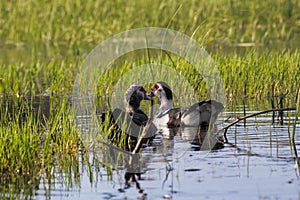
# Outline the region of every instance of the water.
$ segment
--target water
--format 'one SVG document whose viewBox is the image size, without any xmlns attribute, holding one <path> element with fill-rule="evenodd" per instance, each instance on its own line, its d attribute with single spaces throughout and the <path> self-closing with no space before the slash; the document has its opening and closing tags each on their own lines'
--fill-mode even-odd
<svg viewBox="0 0 300 200">
<path fill-rule="evenodd" d="M 98 173 L 98 180 L 91 183 L 87 171 L 83 165 L 80 174 L 80 183 L 71 187 L 67 187 L 58 179 L 48 194 L 44 191 L 42 187 L 36 193 L 38 198 L 43 198 L 47 196 L 53 199 L 69 198 L 76 199 L 142 199 L 146 197 L 149 199 L 160 199 L 171 197 L 174 199 L 239 199 L 243 198 L 248 199 L 300 199 L 300 182 L 295 167 L 295 162 L 290 150 L 287 132 L 287 127 L 283 127 L 266 125 L 261 126 L 235 127 L 230 130 L 228 136 L 229 141 L 235 141 L 239 149 L 230 145 L 226 145 L 223 149 L 215 150 L 207 153 L 205 157 L 199 155 L 199 151 L 195 151 L 190 145 L 182 142 L 179 138 L 175 138 L 174 147 L 187 151 L 180 158 L 171 160 L 167 159 L 169 162 L 162 158 L 160 153 L 145 152 L 144 156 L 151 155 L 151 159 L 148 163 L 146 172 L 140 177 L 143 179 L 138 181 L 143 192 L 142 194 L 135 186 L 135 183 L 131 183 L 131 187 L 125 189 L 124 171 L 113 172 L 113 180 L 108 180 L 109 176 L 103 168 Z M 297 142 L 300 139 L 298 133 Z M 233 133 L 236 132 L 236 139 Z"/>
<path fill-rule="evenodd" d="M 47 199 L 165 199 L 281 199 L 300 199 L 300 182 L 295 164 L 293 151 L 290 146 L 289 134 L 292 130 L 286 118 L 284 125 L 272 124 L 270 114 L 259 117 L 249 119 L 245 128 L 242 123 L 232 127 L 228 131 L 227 136 L 230 144 L 225 144 L 224 148 L 211 151 L 201 151 L 178 136 L 164 141 L 163 145 L 143 149 L 143 156 L 145 163 L 141 180 L 137 180 L 139 185 L 133 182 L 125 183 L 124 175 L 127 171 L 120 165 L 118 170 L 107 171 L 101 160 L 101 152 L 98 148 L 88 159 L 79 156 L 78 163 L 74 168 L 71 163 L 69 173 L 55 173 L 52 178 L 42 177 L 35 187 L 27 189 L 15 190 L 14 198 Z M 300 150 L 300 124 L 297 124 L 296 135 L 297 146 Z M 225 119 L 229 116 L 237 114 L 232 112 L 226 112 L 220 119 Z M 6 187 L 14 188 L 13 184 Z"/>
</svg>

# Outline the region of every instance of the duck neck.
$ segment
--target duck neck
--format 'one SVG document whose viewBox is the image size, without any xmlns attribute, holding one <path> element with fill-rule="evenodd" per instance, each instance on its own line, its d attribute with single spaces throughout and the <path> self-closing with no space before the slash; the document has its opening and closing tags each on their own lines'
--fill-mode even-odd
<svg viewBox="0 0 300 200">
<path fill-rule="evenodd" d="M 172 99 L 163 98 L 161 99 L 161 103 L 159 109 L 161 112 L 162 112 L 166 110 L 168 110 L 172 108 Z"/>
<path fill-rule="evenodd" d="M 127 103 L 126 101 L 125 106 L 125 108 L 127 112 L 136 112 L 136 110 L 138 110 L 140 106 L 140 102 L 131 102 Z"/>
</svg>

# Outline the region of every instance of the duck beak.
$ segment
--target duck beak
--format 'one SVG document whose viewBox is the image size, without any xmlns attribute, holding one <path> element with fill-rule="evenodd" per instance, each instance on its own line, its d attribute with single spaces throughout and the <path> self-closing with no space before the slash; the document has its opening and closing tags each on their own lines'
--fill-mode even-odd
<svg viewBox="0 0 300 200">
<path fill-rule="evenodd" d="M 154 94 L 155 93 L 151 92 L 150 93 L 145 96 L 147 96 L 147 100 L 151 100 L 152 98 L 153 96 L 154 98 Z"/>
<path fill-rule="evenodd" d="M 144 94 L 144 100 L 151 100 L 151 96 L 148 94 Z"/>
</svg>

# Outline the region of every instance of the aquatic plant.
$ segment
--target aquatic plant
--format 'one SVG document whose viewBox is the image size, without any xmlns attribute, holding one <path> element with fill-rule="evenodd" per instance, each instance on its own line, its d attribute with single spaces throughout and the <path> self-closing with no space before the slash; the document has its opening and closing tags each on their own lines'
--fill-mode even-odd
<svg viewBox="0 0 300 200">
<path fill-rule="evenodd" d="M 50 116 L 44 116 L 41 110 L 35 112 L 34 107 L 23 100 L 16 104 L 17 98 L 6 104 L 1 104 L 0 146 L 0 167 L 1 181 L 2 185 L 16 184 L 20 188 L 29 188 L 38 186 L 42 176 L 50 181 L 54 173 L 61 173 L 71 171 L 76 174 L 78 171 L 79 163 L 75 164 L 79 160 L 80 156 L 86 153 L 85 148 L 82 143 L 66 100 L 51 101 L 50 110 Z M 9 104 L 13 104 L 14 109 L 8 109 Z M 73 163 L 71 166 L 75 168 L 70 169 L 70 162 Z M 8 187 L 4 194 L 10 191 Z M 58 102 L 59 107 L 56 106 Z"/>
</svg>

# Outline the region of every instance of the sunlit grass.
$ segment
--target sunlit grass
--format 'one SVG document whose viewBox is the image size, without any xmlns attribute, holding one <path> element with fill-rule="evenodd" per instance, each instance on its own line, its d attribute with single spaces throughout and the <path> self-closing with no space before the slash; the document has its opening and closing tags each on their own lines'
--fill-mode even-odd
<svg viewBox="0 0 300 200">
<path fill-rule="evenodd" d="M 295 100 L 296 96 L 297 88 L 299 88 L 300 77 L 299 64 L 300 53 L 297 51 L 293 52 L 265 53 L 258 54 L 251 51 L 243 56 L 213 56 L 217 67 L 221 74 L 225 86 L 228 99 L 235 99 L 242 96 L 252 99 L 274 98 L 278 99 L 282 97 L 287 103 Z M 48 94 L 70 96 L 72 93 L 72 87 L 76 77 L 76 73 L 79 68 L 78 64 L 61 62 L 52 62 L 47 64 L 41 63 L 26 65 L 22 64 L 18 65 L 0 65 L 0 81 L 1 79 L 0 93 L 4 95 L 10 95 L 26 97 L 37 94 Z M 197 74 L 194 68 L 187 62 L 174 56 L 172 61 L 168 57 L 158 58 L 153 58 L 150 62 L 162 64 L 172 67 L 179 73 L 184 75 L 197 92 L 200 98 L 208 98 L 207 89 L 207 85 L 200 74 Z M 104 96 L 112 92 L 119 79 L 128 72 L 139 65 L 147 64 L 144 58 L 131 63 L 125 62 L 121 65 L 113 66 L 108 69 L 101 77 L 99 73 L 98 92 L 98 96 Z"/>
<path fill-rule="evenodd" d="M 222 75 L 227 91 L 228 98 L 234 100 L 243 97 L 249 99 L 258 99 L 262 100 L 267 99 L 275 99 L 277 106 L 280 98 L 283 98 L 285 106 L 295 106 L 297 90 L 300 87 L 299 82 L 300 77 L 299 64 L 300 55 L 297 51 L 295 52 L 263 53 L 258 55 L 254 53 L 249 53 L 241 57 L 217 57 L 216 59 Z"/>
<path fill-rule="evenodd" d="M 55 61 L 43 63 L 38 61 L 28 64 L 21 63 L 17 64 L 5 65 L 4 64 L 0 65 L 0 93 L 5 95 L 26 96 L 33 96 L 36 94 L 49 94 L 50 92 L 53 94 L 70 94 L 77 66 L 77 64 L 63 61 Z"/>
<path fill-rule="evenodd" d="M 50 180 L 54 173 L 64 173 L 68 174 L 71 169 L 69 159 L 72 158 L 72 167 L 77 159 L 77 163 L 80 157 L 86 153 L 85 148 L 82 143 L 72 116 L 65 100 L 61 100 L 57 105 L 53 104 L 53 111 L 56 106 L 55 112 L 51 112 L 49 117 L 47 118 L 38 113 L 33 112 L 33 108 L 24 101 L 18 104 L 14 110 L 9 110 L 5 105 L 1 105 L 0 148 L 0 164 L 1 184 L 14 184 L 18 187 L 23 188 L 29 188 L 36 184 L 43 177 Z M 78 172 L 78 169 L 71 171 Z M 77 167 L 79 166 L 78 162 Z"/>
</svg>

